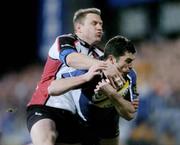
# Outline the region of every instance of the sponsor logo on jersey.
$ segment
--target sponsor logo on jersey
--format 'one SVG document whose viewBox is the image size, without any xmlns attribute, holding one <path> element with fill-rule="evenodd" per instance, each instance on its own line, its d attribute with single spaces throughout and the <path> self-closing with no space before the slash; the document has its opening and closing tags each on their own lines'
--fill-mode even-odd
<svg viewBox="0 0 180 145">
<path fill-rule="evenodd" d="M 113 104 L 109 98 L 108 97 L 101 94 L 95 93 L 97 94 L 93 95 L 92 100 L 95 105 L 101 108 L 108 108 L 113 106 Z M 130 85 L 129 81 L 125 81 L 127 82 L 117 91 L 119 95 L 120 94 L 123 98 L 124 97 L 128 94 L 129 89 L 129 85 Z"/>
<path fill-rule="evenodd" d="M 127 95 L 129 88 L 129 84 L 130 86 L 129 81 L 125 81 L 127 82 L 123 85 L 123 87 L 118 90 L 118 94 L 119 94 L 123 97 L 125 97 Z"/>
</svg>

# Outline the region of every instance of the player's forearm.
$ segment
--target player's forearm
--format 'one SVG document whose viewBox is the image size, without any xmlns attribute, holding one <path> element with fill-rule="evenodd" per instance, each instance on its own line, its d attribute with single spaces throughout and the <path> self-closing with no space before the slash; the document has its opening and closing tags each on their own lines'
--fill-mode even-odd
<svg viewBox="0 0 180 145">
<path fill-rule="evenodd" d="M 68 66 L 78 69 L 88 69 L 92 66 L 99 63 L 102 63 L 103 61 L 98 60 L 82 54 L 80 53 L 72 53 L 68 55 L 66 59 L 66 62 Z"/>
<path fill-rule="evenodd" d="M 121 116 L 127 120 L 130 120 L 134 118 L 136 110 L 135 109 L 131 102 L 130 102 L 126 100 L 120 95 L 116 92 L 112 92 L 109 96 L 115 107 L 118 112 Z"/>
<path fill-rule="evenodd" d="M 133 113 L 128 111 L 121 107 L 117 104 L 114 104 L 115 107 L 120 116 L 129 121 L 132 120 L 135 116 L 135 112 Z"/>
<path fill-rule="evenodd" d="M 48 94 L 54 96 L 56 96 L 64 93 L 75 88 L 76 88 L 86 82 L 87 82 L 86 77 L 85 79 L 84 75 L 79 76 L 70 78 L 65 78 L 58 80 L 56 80 L 52 81 L 48 88 Z"/>
</svg>

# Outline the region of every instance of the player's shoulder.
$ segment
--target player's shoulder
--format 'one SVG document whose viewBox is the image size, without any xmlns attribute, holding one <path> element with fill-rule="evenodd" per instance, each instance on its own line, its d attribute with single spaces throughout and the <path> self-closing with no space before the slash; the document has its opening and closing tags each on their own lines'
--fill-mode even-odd
<svg viewBox="0 0 180 145">
<path fill-rule="evenodd" d="M 61 35 L 56 38 L 57 40 L 58 38 L 58 42 L 61 44 L 59 45 L 72 45 L 73 47 L 75 40 L 76 42 L 76 39 L 74 35 L 72 34 L 63 34 L 65 35 Z"/>
<path fill-rule="evenodd" d="M 130 80 L 131 80 L 132 84 L 136 84 L 137 78 L 137 74 L 135 70 L 133 69 L 131 69 L 127 76 Z"/>
<path fill-rule="evenodd" d="M 136 69 L 131 69 L 129 73 L 128 74 L 130 77 L 135 78 L 136 78 L 137 74 L 135 70 Z"/>
<path fill-rule="evenodd" d="M 104 50 L 106 50 L 102 47 L 98 45 L 95 45 L 94 47 L 103 53 L 104 53 Z"/>
</svg>

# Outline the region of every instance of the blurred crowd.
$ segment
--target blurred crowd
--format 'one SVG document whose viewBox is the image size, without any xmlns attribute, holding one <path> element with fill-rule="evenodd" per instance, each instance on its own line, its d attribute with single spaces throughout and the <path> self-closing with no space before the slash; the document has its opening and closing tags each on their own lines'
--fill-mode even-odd
<svg viewBox="0 0 180 145">
<path fill-rule="evenodd" d="M 138 81 L 140 97 L 140 104 L 137 117 L 134 121 L 128 137 L 127 140 L 127 145 L 180 145 L 180 127 L 179 123 L 180 115 L 180 95 L 179 97 L 180 89 L 180 79 L 179 75 L 180 67 L 179 69 L 180 55 L 180 40 L 177 39 L 173 41 L 167 40 L 163 40 L 159 42 L 143 42 L 138 46 L 139 50 L 138 55 L 135 66 L 138 74 Z"/>
<path fill-rule="evenodd" d="M 10 72 L 4 75 L 0 80 L 0 145 L 26 145 L 31 142 L 30 139 L 26 125 L 25 113 L 26 109 L 27 102 L 28 102 L 33 92 L 36 87 L 37 81 L 39 80 L 42 69 L 40 65 L 33 65 L 31 66 L 27 66 L 27 68 L 22 69 L 22 70 Z"/>
<path fill-rule="evenodd" d="M 158 42 L 145 42 L 137 44 L 138 53 L 135 65 L 138 77 L 138 90 L 140 94 L 140 105 L 136 119 L 129 122 L 120 119 L 120 128 L 123 145 L 180 145 L 180 127 L 179 123 L 180 117 L 180 99 L 179 95 L 180 91 L 180 77 L 178 76 L 180 69 L 178 64 L 180 61 L 180 38 L 175 40 L 162 40 Z M 25 112 L 25 108 L 34 90 L 42 72 L 43 67 L 39 64 L 34 64 L 22 69 L 23 70 L 8 72 L 0 78 L 0 145 L 27 145 L 31 143 L 28 131 L 26 125 Z"/>
</svg>

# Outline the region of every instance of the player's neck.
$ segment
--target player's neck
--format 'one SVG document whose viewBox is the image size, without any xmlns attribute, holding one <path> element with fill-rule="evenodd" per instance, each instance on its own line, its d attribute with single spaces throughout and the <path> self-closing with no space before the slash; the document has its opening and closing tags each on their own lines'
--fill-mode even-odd
<svg viewBox="0 0 180 145">
<path fill-rule="evenodd" d="M 81 40 L 89 44 L 90 45 L 92 45 L 92 41 L 91 43 L 87 38 L 86 40 L 86 36 L 85 38 L 81 33 L 76 33 L 76 34 L 80 40 Z"/>
</svg>

